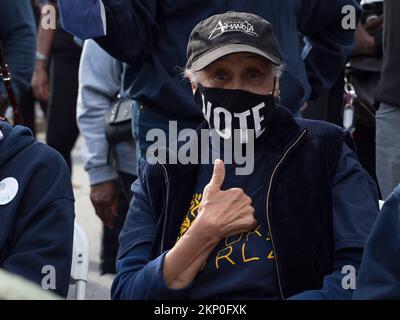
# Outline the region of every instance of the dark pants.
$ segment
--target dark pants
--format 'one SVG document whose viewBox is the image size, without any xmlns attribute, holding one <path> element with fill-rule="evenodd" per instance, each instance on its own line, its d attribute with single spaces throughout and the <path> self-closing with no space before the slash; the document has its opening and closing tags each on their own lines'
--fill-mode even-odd
<svg viewBox="0 0 400 320">
<path fill-rule="evenodd" d="M 102 275 L 108 273 L 115 274 L 116 270 L 115 264 L 118 251 L 118 236 L 124 224 L 127 212 L 128 212 L 130 201 L 132 197 L 131 186 L 137 177 L 123 172 L 118 172 L 118 198 L 117 215 L 114 221 L 114 228 L 111 229 L 103 225 L 103 230 L 101 254 L 101 258 L 100 269 Z"/>
<path fill-rule="evenodd" d="M 369 174 L 375 181 L 377 184 L 375 153 L 376 155 L 375 146 L 375 127 L 369 127 L 361 125 L 357 125 L 354 134 L 354 139 L 357 150 L 357 155 L 360 162 L 365 169 Z"/>
<path fill-rule="evenodd" d="M 343 98 L 344 78 L 344 74 L 342 73 L 337 80 L 334 85 L 328 93 L 323 93 L 317 100 L 309 102 L 309 107 L 303 113 L 303 117 L 307 119 L 314 119 L 327 121 L 342 127 Z"/>
<path fill-rule="evenodd" d="M 63 156 L 71 170 L 72 166 L 71 159 L 71 152 L 79 134 L 76 119 L 76 108 L 78 88 L 79 57 L 74 57 L 59 55 L 54 55 L 50 67 L 50 94 L 47 118 L 47 144 L 57 150 Z"/>
<path fill-rule="evenodd" d="M 33 94 L 32 89 L 31 87 L 30 89 L 23 94 L 20 98 L 20 105 L 22 116 L 24 122 L 24 126 L 28 127 L 32 132 L 34 136 L 36 136 L 35 115 L 35 107 L 36 99 Z M 40 105 L 44 113 L 46 113 L 47 106 L 47 102 L 41 100 Z"/>
</svg>

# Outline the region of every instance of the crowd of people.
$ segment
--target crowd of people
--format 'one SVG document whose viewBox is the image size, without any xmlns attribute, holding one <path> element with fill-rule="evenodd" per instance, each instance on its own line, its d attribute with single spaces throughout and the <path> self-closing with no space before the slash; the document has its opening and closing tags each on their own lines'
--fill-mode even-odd
<svg viewBox="0 0 400 320">
<path fill-rule="evenodd" d="M 41 291 L 43 299 L 68 296 L 75 216 L 71 153 L 80 134 L 83 138 L 82 154 L 91 190 L 87 197 L 103 225 L 99 273 L 116 275 L 110 293 L 111 299 L 222 299 L 311 300 L 400 299 L 400 140 L 396 131 L 400 121 L 400 20 L 399 0 L 337 0 L 233 1 L 105 0 L 0 0 L 0 46 L 4 63 L 1 67 L 4 83 L 0 83 L 0 273 L 3 284 L 27 285 L 27 299 Z M 46 119 L 45 144 L 36 140 L 36 108 L 41 107 Z M 355 286 L 343 286 L 344 270 L 350 266 L 356 272 Z M 9 286 L 0 285 L 0 298 L 6 297 Z M 16 103 L 10 96 L 10 89 L 17 96 Z M 386 202 L 380 210 L 379 199 Z"/>
</svg>

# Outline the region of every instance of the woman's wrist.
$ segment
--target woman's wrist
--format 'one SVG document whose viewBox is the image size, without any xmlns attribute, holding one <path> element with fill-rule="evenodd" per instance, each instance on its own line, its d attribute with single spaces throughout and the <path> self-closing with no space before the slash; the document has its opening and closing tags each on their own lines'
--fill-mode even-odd
<svg viewBox="0 0 400 320">
<path fill-rule="evenodd" d="M 42 68 L 47 68 L 48 62 L 48 56 L 44 54 L 40 53 L 42 52 L 37 51 L 36 54 L 35 65 L 37 69 Z"/>
<path fill-rule="evenodd" d="M 47 63 L 46 63 L 43 61 L 36 61 L 35 66 L 35 71 L 42 70 L 40 71 L 44 70 L 42 71 L 47 71 Z"/>
<path fill-rule="evenodd" d="M 168 287 L 172 289 L 180 289 L 185 287 L 192 282 L 211 252 L 219 242 L 220 238 L 213 233 L 210 229 L 203 225 L 201 221 L 197 222 L 196 220 L 185 234 L 166 255 L 163 270 L 163 276 Z"/>
<path fill-rule="evenodd" d="M 218 229 L 213 227 L 209 224 L 204 222 L 204 220 L 196 218 L 191 226 L 187 232 L 189 232 L 192 234 L 196 234 L 196 238 L 205 246 L 216 246 L 221 240 L 223 238 Z"/>
</svg>

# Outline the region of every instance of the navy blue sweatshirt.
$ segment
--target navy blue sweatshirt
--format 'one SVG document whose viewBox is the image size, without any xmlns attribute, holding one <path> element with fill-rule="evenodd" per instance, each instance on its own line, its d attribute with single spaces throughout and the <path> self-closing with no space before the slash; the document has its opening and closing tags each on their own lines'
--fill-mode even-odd
<svg viewBox="0 0 400 320">
<path fill-rule="evenodd" d="M 13 127 L 0 119 L 0 268 L 24 277 L 42 286 L 42 283 L 51 287 L 55 286 L 54 292 L 63 296 L 67 296 L 71 265 L 73 238 L 74 214 L 74 200 L 69 171 L 64 159 L 55 151 L 43 143 L 35 141 L 29 129 L 19 126 Z M 45 277 L 55 275 L 55 280 Z"/>
</svg>

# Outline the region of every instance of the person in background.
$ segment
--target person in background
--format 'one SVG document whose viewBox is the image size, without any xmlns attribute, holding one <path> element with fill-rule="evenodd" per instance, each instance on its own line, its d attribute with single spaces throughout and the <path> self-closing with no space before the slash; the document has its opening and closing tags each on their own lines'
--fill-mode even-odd
<svg viewBox="0 0 400 320">
<path fill-rule="evenodd" d="M 356 106 L 354 122 L 355 130 L 353 134 L 358 158 L 365 169 L 378 184 L 376 173 L 376 126 L 375 124 L 376 110 L 379 103 L 374 97 L 374 91 L 377 85 L 382 68 L 383 52 L 383 18 L 382 11 L 376 13 L 365 11 L 366 20 L 362 23 L 360 22 L 356 31 L 355 42 L 355 47 L 349 61 L 350 65 L 356 72 L 348 74 L 348 80 L 353 83 L 360 102 Z M 342 94 L 336 101 L 341 102 L 340 106 L 343 106 Z M 334 107 L 331 102 L 329 105 L 331 113 Z M 342 114 L 344 108 L 339 108 L 340 112 L 335 112 Z M 362 73 L 357 76 L 357 67 Z M 364 102 L 364 108 L 360 107 L 362 102 Z M 344 88 L 344 77 L 341 82 Z M 359 88 L 361 82 L 364 86 Z"/>
<path fill-rule="evenodd" d="M 353 295 L 353 300 L 400 300 L 400 185 L 398 185 L 388 197 L 373 227 L 367 242 L 357 277 L 356 286 Z"/>
<path fill-rule="evenodd" d="M 9 66 L 12 78 L 13 88 L 17 99 L 28 89 L 30 80 L 33 72 L 36 46 L 35 37 L 35 22 L 30 0 L 11 1 L 7 0 L 0 0 L 0 45 L 3 49 L 6 62 Z M 0 116 L 5 114 L 6 102 L 7 95 L 3 83 L 0 78 Z"/>
<path fill-rule="evenodd" d="M 0 118 L 0 268 L 23 277 L 61 296 L 66 297 L 68 292 L 71 267 L 74 225 L 74 197 L 68 167 L 60 154 L 50 147 L 33 139 L 30 129 L 20 126 L 13 127 L 6 121 Z"/>
<path fill-rule="evenodd" d="M 330 1 L 328 6 L 325 0 L 295 0 L 277 1 L 273 0 L 253 1 L 234 0 L 226 1 L 204 0 L 180 0 L 176 1 L 164 0 L 93 0 L 89 1 L 73 0 L 59 0 L 62 23 L 65 29 L 82 39 L 93 38 L 114 57 L 129 64 L 123 80 L 126 95 L 138 102 L 133 111 L 133 128 L 140 158 L 145 157 L 147 149 L 151 143 L 146 140 L 147 132 L 154 128 L 160 128 L 168 134 L 168 125 L 170 120 L 177 120 L 178 129 L 198 127 L 202 120 L 201 112 L 193 102 L 189 84 L 181 80 L 181 68 L 186 64 L 186 42 L 192 29 L 198 22 L 211 15 L 231 10 L 256 13 L 271 22 L 281 46 L 285 67 L 280 83 L 282 103 L 296 115 L 305 101 L 316 98 L 325 90 L 329 89 L 337 78 L 354 45 L 354 30 L 345 30 L 342 26 L 343 17 L 342 8 L 347 5 L 353 6 L 359 14 L 359 7 L 354 0 L 340 0 Z M 308 45 L 303 56 L 298 38 L 299 33 L 306 35 Z M 226 27 L 217 23 L 209 36 L 217 36 Z M 246 24 L 238 27 L 246 28 Z"/>
<path fill-rule="evenodd" d="M 357 287 L 353 294 L 353 299 L 357 300 L 374 299 L 400 299 L 400 170 L 400 141 L 398 132 L 400 124 L 400 43 L 399 39 L 400 27 L 400 2 L 396 0 L 384 0 L 384 64 L 380 82 L 376 92 L 376 97 L 381 103 L 376 115 L 376 165 L 377 175 L 383 198 L 386 200 L 369 237 L 362 260 L 357 278 Z"/>
<path fill-rule="evenodd" d="M 48 101 L 46 140 L 48 145 L 59 151 L 66 161 L 72 173 L 71 152 L 79 135 L 79 131 L 76 122 L 76 103 L 78 91 L 78 77 L 79 61 L 82 49 L 74 40 L 73 36 L 70 35 L 61 28 L 59 17 L 57 15 L 57 22 L 56 29 L 44 29 L 41 23 L 39 23 L 37 52 L 36 57 L 35 71 L 32 80 L 32 87 L 36 99 L 43 101 Z M 53 0 L 41 1 L 42 4 L 50 4 L 57 8 L 57 2 Z M 44 16 L 42 13 L 41 20 Z"/>
<path fill-rule="evenodd" d="M 103 231 L 101 255 L 101 273 L 115 273 L 115 262 L 118 249 L 118 236 L 123 225 L 132 195 L 130 188 L 136 177 L 136 168 L 135 145 L 133 140 L 110 146 L 105 137 L 105 114 L 111 107 L 121 90 L 121 80 L 123 67 L 121 63 L 113 58 L 92 40 L 87 40 L 84 45 L 80 63 L 79 78 L 79 90 L 77 108 L 77 120 L 80 131 L 85 140 L 85 144 L 83 149 L 85 161 L 85 169 L 89 175 L 91 187 L 90 198 L 97 214 L 103 223 Z M 109 161 L 109 152 L 114 158 Z"/>
<path fill-rule="evenodd" d="M 381 0 L 372 1 L 368 4 L 363 4 L 361 18 L 355 33 L 355 45 L 347 63 L 347 69 L 343 68 L 341 73 L 334 85 L 328 93 L 324 94 L 316 100 L 309 103 L 307 109 L 302 113 L 303 117 L 310 119 L 324 120 L 335 124 L 339 126 L 343 126 L 343 117 L 345 86 L 345 77 L 353 85 L 357 96 L 354 103 L 355 108 L 354 121 L 351 129 L 355 144 L 356 149 L 356 153 L 362 165 L 370 175 L 377 182 L 376 174 L 375 147 L 375 113 L 379 102 L 374 101 L 374 91 L 378 83 L 382 65 L 383 47 L 382 43 L 383 39 L 383 5 Z"/>
<path fill-rule="evenodd" d="M 377 176 L 383 199 L 385 199 L 400 182 L 400 141 L 398 131 L 400 124 L 400 45 L 399 37 L 400 31 L 400 1 L 394 0 L 384 0 L 384 63 L 380 81 L 375 96 L 381 103 L 376 115 L 376 168 Z"/>
<path fill-rule="evenodd" d="M 37 102 L 38 102 L 44 114 L 46 114 L 47 101 L 41 100 L 43 101 L 38 101 L 34 96 L 31 83 L 28 90 L 23 93 L 20 98 L 20 102 L 19 104 L 24 122 L 24 126 L 28 127 L 32 132 L 33 136 L 35 137 L 37 132 L 36 125 L 36 113 L 35 106 Z M 44 4 L 37 0 L 32 0 L 32 6 L 35 18 L 36 24 L 36 31 L 40 30 L 38 27 L 41 20 L 41 11 Z"/>
</svg>

